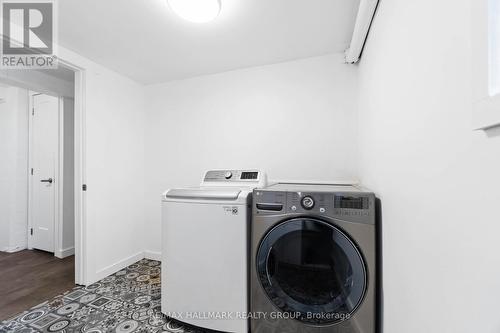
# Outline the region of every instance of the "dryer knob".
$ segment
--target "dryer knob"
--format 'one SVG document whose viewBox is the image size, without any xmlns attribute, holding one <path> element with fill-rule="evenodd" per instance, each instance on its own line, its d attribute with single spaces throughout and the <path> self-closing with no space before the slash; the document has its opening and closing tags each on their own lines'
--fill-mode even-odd
<svg viewBox="0 0 500 333">
<path fill-rule="evenodd" d="M 301 201 L 301 203 L 304 209 L 309 210 L 313 208 L 315 204 L 314 200 L 313 198 L 309 196 L 305 196 Z"/>
<path fill-rule="evenodd" d="M 230 179 L 232 176 L 232 172 L 228 171 L 224 174 L 224 176 L 226 179 Z"/>
</svg>

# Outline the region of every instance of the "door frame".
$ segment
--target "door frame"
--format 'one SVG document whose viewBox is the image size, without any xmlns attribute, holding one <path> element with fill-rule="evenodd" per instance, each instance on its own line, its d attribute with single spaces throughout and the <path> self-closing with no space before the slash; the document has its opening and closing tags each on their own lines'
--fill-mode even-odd
<svg viewBox="0 0 500 333">
<path fill-rule="evenodd" d="M 87 237 L 86 208 L 86 188 L 84 192 L 83 186 L 86 182 L 86 144 L 85 89 L 86 72 L 83 68 L 72 64 L 60 58 L 59 63 L 68 68 L 74 71 L 74 81 L 75 85 L 74 102 L 74 170 L 75 230 L 75 284 L 85 285 L 88 281 L 87 276 Z"/>
<path fill-rule="evenodd" d="M 87 265 L 86 246 L 87 242 L 86 221 L 86 196 L 83 187 L 86 177 L 85 167 L 86 155 L 86 143 L 85 102 L 85 82 L 86 76 L 85 69 L 62 59 L 58 59 L 59 65 L 68 68 L 74 72 L 74 163 L 74 190 L 75 238 L 74 242 L 75 266 L 75 284 L 85 285 L 87 281 Z M 59 132 L 58 159 L 56 175 L 58 175 L 55 200 L 56 205 L 55 216 L 56 221 L 54 228 L 55 236 L 54 241 L 56 245 L 54 254 L 57 256 L 59 241 L 59 227 L 62 222 L 63 211 L 62 198 L 63 180 L 62 174 L 63 170 L 63 158 L 62 160 L 64 145 L 62 129 L 64 125 L 63 106 L 62 97 L 58 96 L 59 100 Z M 32 154 L 32 118 L 30 114 L 29 121 L 29 140 L 28 169 L 27 171 L 29 179 L 28 184 L 28 248 L 31 248 L 31 241 L 30 228 L 32 227 L 31 206 L 32 181 L 31 176 Z M 32 98 L 29 91 L 29 108 L 28 112 L 32 113 Z"/>
</svg>

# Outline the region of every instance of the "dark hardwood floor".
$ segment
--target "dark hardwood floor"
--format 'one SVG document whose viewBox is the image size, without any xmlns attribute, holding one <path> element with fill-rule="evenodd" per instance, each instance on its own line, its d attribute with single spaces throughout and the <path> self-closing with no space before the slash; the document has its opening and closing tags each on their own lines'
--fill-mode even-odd
<svg viewBox="0 0 500 333">
<path fill-rule="evenodd" d="M 0 252 L 0 320 L 5 320 L 29 308 L 52 298 L 74 287 L 74 255 L 63 259 L 58 259 L 51 253 L 35 250 L 24 250 L 16 253 L 10 253 Z"/>
</svg>

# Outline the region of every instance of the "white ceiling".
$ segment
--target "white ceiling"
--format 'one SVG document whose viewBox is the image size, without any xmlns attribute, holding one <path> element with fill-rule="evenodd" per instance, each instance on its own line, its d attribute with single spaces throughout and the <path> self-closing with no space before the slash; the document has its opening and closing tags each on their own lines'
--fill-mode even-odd
<svg viewBox="0 0 500 333">
<path fill-rule="evenodd" d="M 59 44 L 142 83 L 149 84 L 248 67 L 343 51 L 349 45 L 360 0 L 222 0 L 222 12 L 215 21 L 201 24 L 191 23 L 176 16 L 167 5 L 165 0 L 59 0 Z"/>
</svg>

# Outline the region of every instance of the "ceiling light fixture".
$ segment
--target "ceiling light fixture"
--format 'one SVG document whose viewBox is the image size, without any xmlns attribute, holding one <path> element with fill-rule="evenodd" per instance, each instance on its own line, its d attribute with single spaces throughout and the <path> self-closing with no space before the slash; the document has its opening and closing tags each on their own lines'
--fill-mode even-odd
<svg viewBox="0 0 500 333">
<path fill-rule="evenodd" d="M 211 21 L 215 19 L 219 15 L 221 8 L 221 4 L 220 0 L 167 0 L 170 7 L 177 15 L 189 21 L 199 23 L 203 23 Z"/>
</svg>

